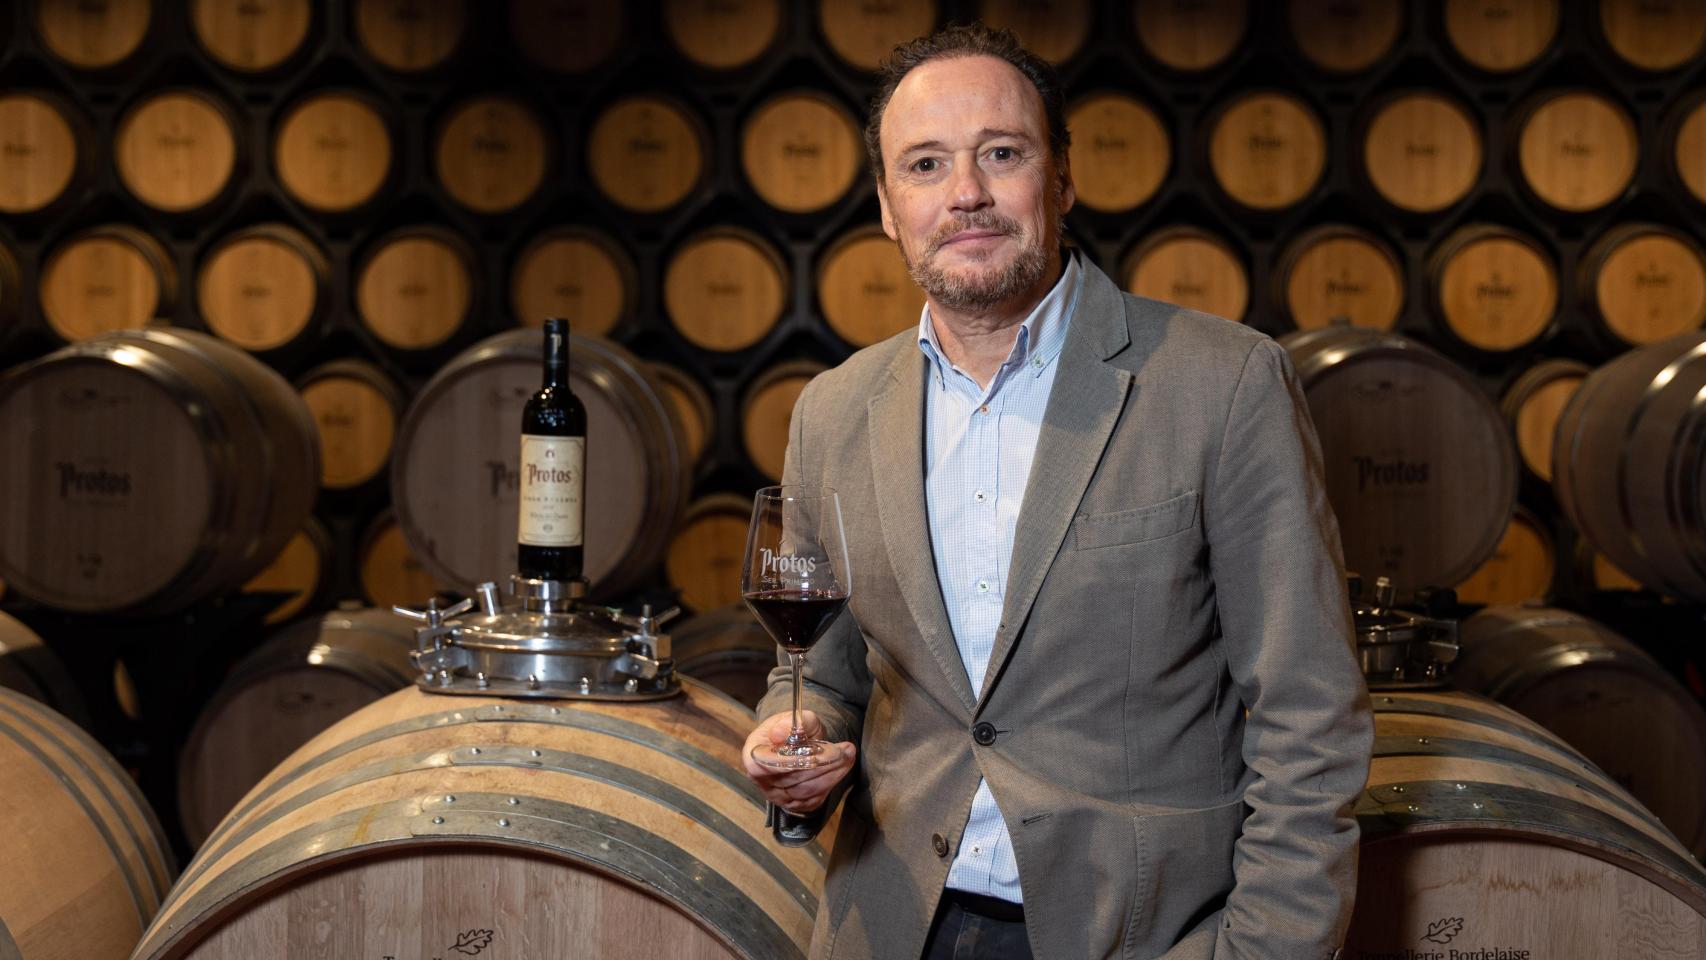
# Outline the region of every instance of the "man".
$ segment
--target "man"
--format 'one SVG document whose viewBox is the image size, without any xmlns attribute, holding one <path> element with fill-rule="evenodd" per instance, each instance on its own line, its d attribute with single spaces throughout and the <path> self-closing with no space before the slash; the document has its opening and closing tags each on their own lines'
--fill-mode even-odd
<svg viewBox="0 0 1706 960">
<path fill-rule="evenodd" d="M 1124 294 L 1084 256 L 1061 250 L 1060 220 L 1074 200 L 1059 86 L 1051 70 L 1002 32 L 956 27 L 896 50 L 867 131 L 885 228 L 928 297 L 919 328 L 862 351 L 811 383 L 795 406 L 783 482 L 828 485 L 840 492 L 854 587 L 849 608 L 810 653 L 804 696 L 809 732 L 842 742 L 843 758 L 819 770 L 776 772 L 747 759 L 746 771 L 784 815 L 781 836 L 809 837 L 840 789 L 847 791 L 813 939 L 813 957 L 1314 958 L 1333 956 L 1350 917 L 1358 833 L 1349 806 L 1365 782 L 1372 727 L 1354 656 L 1336 525 L 1324 495 L 1318 444 L 1286 353 L 1266 336 L 1229 322 Z M 791 675 L 778 670 L 748 746 L 786 738 Z"/>
</svg>

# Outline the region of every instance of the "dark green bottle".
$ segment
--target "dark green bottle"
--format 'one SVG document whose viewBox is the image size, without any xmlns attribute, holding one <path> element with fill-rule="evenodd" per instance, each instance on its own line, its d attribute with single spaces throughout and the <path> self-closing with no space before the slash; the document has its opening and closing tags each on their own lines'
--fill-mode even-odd
<svg viewBox="0 0 1706 960">
<path fill-rule="evenodd" d="M 546 319 L 543 385 L 525 404 L 522 420 L 519 472 L 518 574 L 531 578 L 567 581 L 581 577 L 584 563 L 584 489 L 586 441 L 586 416 L 584 407 L 568 386 L 569 348 L 568 322 L 560 318 Z"/>
</svg>

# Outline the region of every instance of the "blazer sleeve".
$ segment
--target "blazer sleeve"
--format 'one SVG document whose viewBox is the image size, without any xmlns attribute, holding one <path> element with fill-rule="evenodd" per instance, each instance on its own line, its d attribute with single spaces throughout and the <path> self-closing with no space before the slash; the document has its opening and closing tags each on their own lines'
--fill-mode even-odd
<svg viewBox="0 0 1706 960">
<path fill-rule="evenodd" d="M 1234 852 L 1235 884 L 1222 913 L 1215 957 L 1331 957 L 1347 930 L 1354 899 L 1359 830 L 1351 808 L 1365 786 L 1372 745 L 1372 720 L 1363 677 L 1356 663 L 1339 534 L 1326 494 L 1320 447 L 1295 371 L 1284 349 L 1266 337 L 1251 348 L 1237 382 L 1204 507 L 1222 647 L 1233 679 L 1249 712 L 1242 749 L 1253 776 L 1243 796 L 1250 810 Z"/>
<path fill-rule="evenodd" d="M 803 670 L 805 683 L 801 693 L 801 708 L 815 711 L 823 724 L 829 741 L 859 741 L 872 682 L 866 666 L 864 637 L 850 609 L 844 610 L 813 647 Z M 778 841 L 786 845 L 805 844 L 814 838 L 837 803 L 858 774 L 850 773 L 817 811 L 801 816 L 772 807 L 767 808 L 767 821 Z M 821 468 L 806 470 L 806 440 L 815 428 L 806 413 L 813 390 L 809 383 L 795 404 L 791 421 L 782 484 L 825 483 Z M 755 711 L 760 719 L 792 710 L 792 670 L 787 654 L 777 646 L 778 665 L 768 676 L 768 690 Z"/>
</svg>

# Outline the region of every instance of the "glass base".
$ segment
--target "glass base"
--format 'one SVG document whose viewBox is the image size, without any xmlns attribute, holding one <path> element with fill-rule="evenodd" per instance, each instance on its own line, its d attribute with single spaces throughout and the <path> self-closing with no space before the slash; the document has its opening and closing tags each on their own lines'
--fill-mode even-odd
<svg viewBox="0 0 1706 960">
<path fill-rule="evenodd" d="M 784 743 L 778 746 L 763 742 L 753 747 L 751 755 L 756 762 L 768 768 L 787 770 L 809 769 L 828 764 L 839 758 L 843 752 L 837 745 L 823 740 L 807 740 L 796 744 Z"/>
</svg>

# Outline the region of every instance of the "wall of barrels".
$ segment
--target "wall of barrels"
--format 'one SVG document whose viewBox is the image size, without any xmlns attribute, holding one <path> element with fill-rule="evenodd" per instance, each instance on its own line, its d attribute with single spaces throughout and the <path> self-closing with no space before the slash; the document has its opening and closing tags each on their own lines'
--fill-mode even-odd
<svg viewBox="0 0 1706 960">
<path fill-rule="evenodd" d="M 1229 317 L 1288 340 L 1301 370 L 1346 413 L 1330 429 L 1360 445 L 1343 485 L 1402 484 L 1410 462 L 1495 475 L 1493 489 L 1447 487 L 1422 540 L 1387 534 L 1352 549 L 1357 565 L 1491 605 L 1533 598 L 1571 605 L 1616 626 L 1696 699 L 1706 700 L 1696 603 L 1661 599 L 1585 543 L 1552 485 L 1556 421 L 1589 372 L 1632 350 L 1702 328 L 1706 299 L 1706 6 L 1681 0 L 1293 0 L 1282 4 L 1229 0 L 508 0 L 24 0 L 0 15 L 0 369 L 37 364 L 0 395 L 0 476 L 30 496 L 0 508 L 0 602 L 61 651 L 90 636 L 73 671 L 105 740 L 135 769 L 178 840 L 200 841 L 242 789 L 176 789 L 176 755 L 189 740 L 202 770 L 232 767 L 231 730 L 279 728 L 260 712 L 190 734 L 203 704 L 241 714 L 225 683 L 248 683 L 307 710 L 277 651 L 360 634 L 376 651 L 350 691 L 314 695 L 355 705 L 391 689 L 405 640 L 336 606 L 405 604 L 500 575 L 513 552 L 513 427 L 537 369 L 533 326 L 566 315 L 575 331 L 576 386 L 594 421 L 590 567 L 605 600 L 686 608 L 709 673 L 764 656 L 765 638 L 731 614 L 752 489 L 778 477 L 791 403 L 814 373 L 916 322 L 922 300 L 881 227 L 861 138 L 874 67 L 891 46 L 950 21 L 981 16 L 1060 65 L 1067 84 L 1077 206 L 1067 218 L 1074 242 L 1129 290 Z M 1421 345 L 1442 392 L 1410 398 L 1421 420 L 1391 419 L 1356 403 L 1394 375 L 1375 358 L 1360 385 L 1331 379 L 1333 364 L 1383 345 Z M 107 468 L 120 454 L 90 447 L 95 422 L 118 434 L 136 475 Z M 196 636 L 168 657 L 139 658 L 135 641 L 187 631 Z M 52 474 L 23 476 L 19 413 L 41 424 L 31 455 Z M 1583 456 L 1616 456 L 1615 429 Z M 137 519 L 170 516 L 170 538 Z"/>
</svg>

